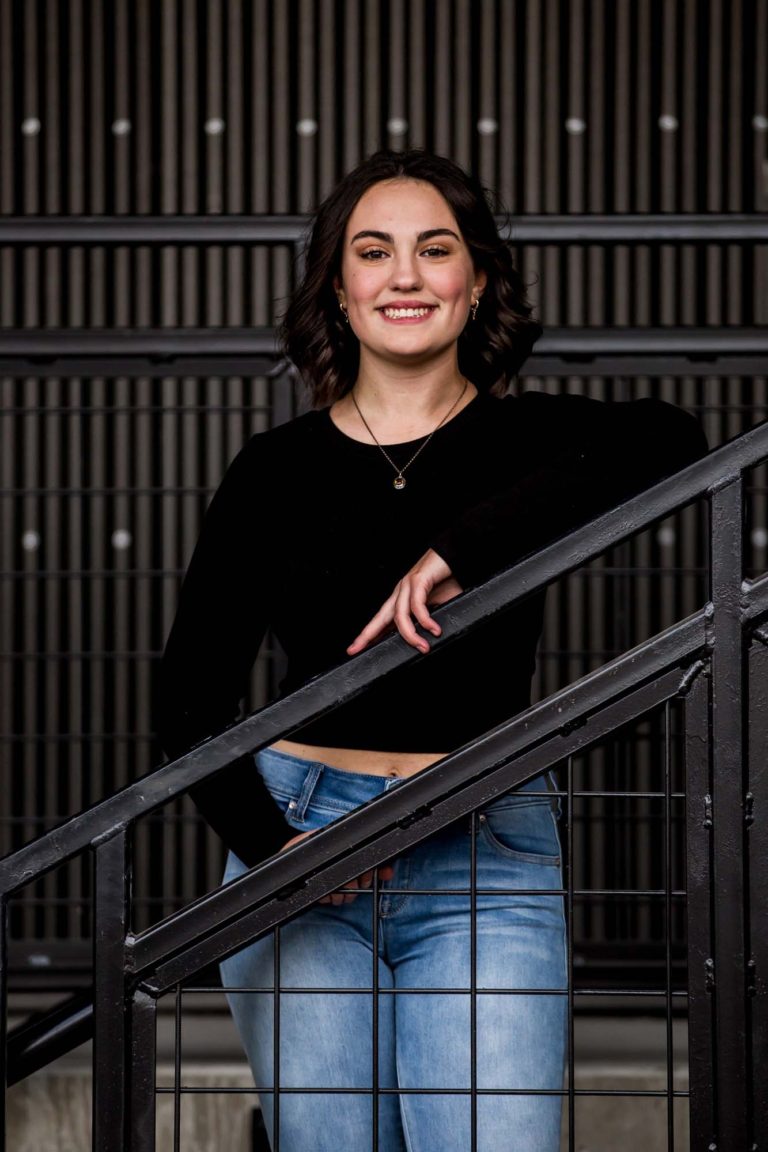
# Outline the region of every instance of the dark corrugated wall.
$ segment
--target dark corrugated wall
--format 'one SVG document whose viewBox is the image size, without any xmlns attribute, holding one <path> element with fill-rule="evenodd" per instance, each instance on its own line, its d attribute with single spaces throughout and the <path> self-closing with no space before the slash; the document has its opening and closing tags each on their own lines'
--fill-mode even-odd
<svg viewBox="0 0 768 1152">
<path fill-rule="evenodd" d="M 765 0 L 570 1 L 438 0 L 285 0 L 217 3 L 135 0 L 24 3 L 0 0 L 0 212 L 7 214 L 242 213 L 308 212 L 340 175 L 376 146 L 424 146 L 442 151 L 479 173 L 512 212 L 752 212 L 768 208 L 768 18 Z M 56 251 L 2 254 L 0 324 L 7 326 L 266 324 L 291 284 L 288 252 L 189 250 Z M 596 245 L 583 250 L 541 249 L 527 254 L 526 268 L 538 278 L 543 319 L 549 324 L 766 323 L 766 258 L 738 248 L 605 249 Z"/>
<path fill-rule="evenodd" d="M 768 0 L 711 1 L 321 0 L 200 2 L 0 0 L 0 213 L 6 216 L 63 215 L 301 213 L 308 211 L 344 171 L 377 146 L 426 145 L 477 171 L 512 213 L 763 212 L 768 205 Z M 269 425 L 280 382 L 254 378 L 26 377 L 0 377 L 0 607 L 2 852 L 147 770 L 159 755 L 149 727 L 150 680 L 207 498 L 236 449 L 250 433 Z M 250 326 L 273 324 L 292 285 L 293 253 L 289 246 L 206 246 L 52 246 L 0 247 L 0 327 L 6 330 Z M 519 256 L 545 325 L 759 326 L 768 320 L 768 258 L 764 245 L 529 246 Z M 551 596 L 537 691 L 550 691 L 702 602 L 705 586 L 697 513 L 691 512 L 596 563 Z M 220 849 L 182 805 L 138 834 L 139 885 L 152 919 L 218 881 Z M 765 378 L 576 378 L 522 382 L 619 398 L 656 391 L 702 415 L 713 446 L 768 415 Z M 14 934 L 23 940 L 88 934 L 86 864 L 48 878 L 14 910 Z M 650 821 L 643 816 L 635 841 L 596 800 L 581 856 L 583 886 L 600 886 L 623 853 L 626 876 L 653 887 L 654 870 Z M 654 788 L 653 739 L 592 757 L 590 783 Z M 648 916 L 594 907 L 580 921 L 581 942 L 643 942 L 653 934 Z M 752 564 L 766 567 L 765 486 L 753 502 Z M 254 703 L 275 689 L 269 651 L 256 672 Z"/>
</svg>

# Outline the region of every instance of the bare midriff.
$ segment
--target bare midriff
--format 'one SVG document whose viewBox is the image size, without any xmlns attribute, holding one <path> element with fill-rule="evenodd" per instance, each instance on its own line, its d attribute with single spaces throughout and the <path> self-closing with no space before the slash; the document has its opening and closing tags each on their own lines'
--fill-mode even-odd
<svg viewBox="0 0 768 1152">
<path fill-rule="evenodd" d="M 276 750 L 304 759 L 316 761 L 341 770 L 387 777 L 408 777 L 416 774 L 444 757 L 448 753 L 420 753 L 390 752 L 317 746 L 289 740 L 278 740 L 270 746 Z"/>
</svg>

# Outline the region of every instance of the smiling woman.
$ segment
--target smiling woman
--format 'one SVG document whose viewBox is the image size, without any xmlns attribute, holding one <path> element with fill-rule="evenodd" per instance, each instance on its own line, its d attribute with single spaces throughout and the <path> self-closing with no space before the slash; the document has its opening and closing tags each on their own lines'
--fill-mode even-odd
<svg viewBox="0 0 768 1152">
<path fill-rule="evenodd" d="M 701 455 L 707 446 L 697 422 L 675 407 L 654 400 L 609 404 L 577 396 L 506 393 L 540 332 L 482 186 L 448 159 L 417 152 L 375 154 L 345 178 L 317 211 L 303 281 L 284 317 L 283 343 L 311 389 L 315 410 L 251 439 L 233 461 L 210 506 L 184 584 L 162 665 L 158 724 L 172 756 L 234 721 L 266 629 L 274 630 L 288 657 L 284 695 L 330 667 L 350 659 L 393 629 L 423 655 L 351 701 L 252 757 L 244 757 L 197 790 L 195 801 L 229 846 L 226 880 L 392 788 L 526 707 L 544 608 L 542 594 L 499 615 L 458 643 L 443 646 L 432 610 L 551 540 Z M 510 1146 L 544 1152 L 558 1150 L 567 992 L 557 812 L 543 778 L 483 808 L 471 837 L 469 822 L 450 826 L 379 869 L 377 894 L 369 871 L 280 928 L 279 944 L 264 936 L 222 964 L 222 979 L 257 1083 L 271 1141 L 278 1104 L 281 1152 L 358 1152 L 371 1146 L 375 1121 L 380 1152 L 408 1149 L 493 1152 Z M 275 995 L 279 997 L 280 1069 L 274 1069 Z"/>
<path fill-rule="evenodd" d="M 475 270 L 467 244 L 458 233 L 455 219 L 445 199 L 432 184 L 411 179 L 385 181 L 371 187 L 357 202 L 346 228 L 340 273 L 335 282 L 339 302 L 360 345 L 358 380 L 351 395 L 370 392 L 370 406 L 385 407 L 387 394 L 377 382 L 392 364 L 397 372 L 405 361 L 414 369 L 423 364 L 444 377 L 451 368 L 455 374 L 456 396 L 464 387 L 456 356 L 457 341 L 482 293 L 487 277 L 481 269 Z M 335 415 L 342 420 L 344 408 L 339 400 Z"/>
<path fill-rule="evenodd" d="M 308 249 L 305 275 L 286 314 L 283 330 L 287 351 L 310 383 L 316 405 L 329 404 L 349 391 L 358 379 L 361 345 L 353 326 L 347 324 L 337 294 L 346 289 L 344 263 L 353 254 L 362 263 L 387 263 L 413 254 L 413 244 L 418 246 L 421 267 L 428 262 L 456 258 L 461 251 L 484 281 L 477 310 L 468 295 L 458 334 L 456 351 L 459 371 L 477 386 L 502 396 L 528 355 L 542 328 L 533 318 L 520 277 L 495 224 L 492 195 L 448 159 L 416 150 L 407 153 L 379 152 L 346 176 L 318 210 Z M 417 190 L 422 197 L 421 210 L 429 207 L 438 214 L 418 223 L 414 217 L 399 223 L 406 226 L 407 237 L 396 227 L 394 195 L 401 213 L 414 209 Z M 396 288 L 378 303 L 404 305 L 431 300 L 423 291 Z M 393 216 L 390 226 L 364 209 L 380 205 L 383 194 L 390 203 Z"/>
</svg>

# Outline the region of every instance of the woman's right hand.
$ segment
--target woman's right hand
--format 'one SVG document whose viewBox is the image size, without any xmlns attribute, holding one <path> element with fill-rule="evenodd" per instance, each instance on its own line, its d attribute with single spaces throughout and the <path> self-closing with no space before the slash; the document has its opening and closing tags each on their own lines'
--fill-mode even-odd
<svg viewBox="0 0 768 1152">
<path fill-rule="evenodd" d="M 430 548 L 403 577 L 377 612 L 346 650 L 349 656 L 356 655 L 395 627 L 408 643 L 426 655 L 430 648 L 428 640 L 416 631 L 414 621 L 436 637 L 440 637 L 442 629 L 429 613 L 429 608 L 438 606 L 460 594 L 463 590 L 453 576 L 451 570 L 441 556 Z"/>
<path fill-rule="evenodd" d="M 356 897 L 356 891 L 336 891 L 320 898 L 316 903 L 338 906 L 353 901 Z M 344 885 L 344 889 L 353 889 L 366 890 L 372 888 L 375 869 L 365 871 L 358 877 L 350 880 Z M 280 850 L 282 852 L 293 846 L 312 834 L 314 830 L 309 830 L 300 833 L 288 840 Z M 394 873 L 393 865 L 385 864 L 378 867 L 379 880 L 391 880 Z"/>
</svg>

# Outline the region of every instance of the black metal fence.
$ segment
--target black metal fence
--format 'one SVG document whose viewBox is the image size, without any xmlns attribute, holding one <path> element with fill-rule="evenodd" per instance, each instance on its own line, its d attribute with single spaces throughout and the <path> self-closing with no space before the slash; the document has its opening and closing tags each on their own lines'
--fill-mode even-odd
<svg viewBox="0 0 768 1152">
<path fill-rule="evenodd" d="M 354 669 L 333 670 L 285 700 L 276 702 L 0 862 L 4 934 L 9 900 L 25 886 L 79 854 L 91 852 L 95 861 L 94 988 L 94 1146 L 101 1152 L 152 1149 L 155 1141 L 155 1034 L 157 1002 L 254 937 L 284 922 L 353 876 L 407 849 L 443 826 L 547 769 L 559 767 L 567 830 L 566 897 L 571 923 L 582 892 L 573 885 L 574 808 L 593 794 L 575 770 L 576 756 L 643 717 L 656 716 L 663 733 L 662 786 L 649 796 L 636 789 L 617 789 L 613 799 L 657 802 L 661 812 L 664 862 L 659 888 L 610 894 L 656 899 L 665 925 L 665 977 L 653 986 L 621 989 L 623 995 L 662 997 L 665 1003 L 667 1084 L 660 1090 L 668 1109 L 667 1148 L 674 1147 L 675 1102 L 686 1097 L 690 1106 L 691 1148 L 735 1152 L 764 1146 L 766 1138 L 766 971 L 768 926 L 761 862 L 765 857 L 765 694 L 768 687 L 768 576 L 745 581 L 743 543 L 744 484 L 749 471 L 768 457 L 768 425 L 763 425 L 440 610 L 447 644 L 499 610 L 699 498 L 709 499 L 709 599 L 701 609 L 446 758 L 364 809 L 138 934 L 132 930 L 129 842 L 134 823 L 239 755 L 274 742 L 280 735 L 363 690 L 366 683 L 415 657 L 396 636 L 357 658 Z M 573 1023 L 577 1000 L 594 994 L 570 979 L 568 991 L 572 1024 L 566 1099 L 568 1147 L 575 1148 L 579 1103 L 593 1092 L 576 1084 Z M 675 905 L 686 897 L 687 977 L 676 983 L 671 928 Z M 676 1087 L 672 1048 L 677 1006 L 687 1019 L 689 1088 Z M 685 807 L 685 877 L 674 872 L 675 810 Z M 30 1068 L 52 1053 L 32 1053 L 29 1037 L 11 1043 L 11 1055 Z M 682 744 L 685 776 L 674 750 Z M 179 1102 L 185 1086 L 172 1086 Z M 56 1043 L 66 1046 L 65 1028 Z M 6 936 L 0 954 L 6 965 Z"/>
</svg>

